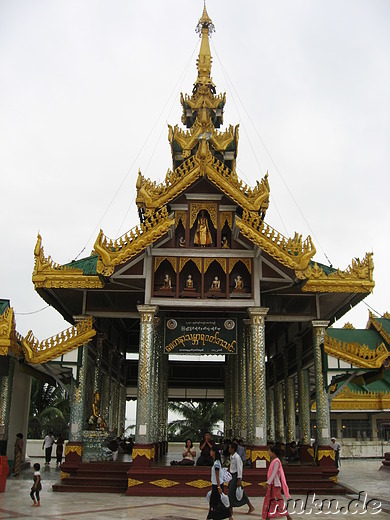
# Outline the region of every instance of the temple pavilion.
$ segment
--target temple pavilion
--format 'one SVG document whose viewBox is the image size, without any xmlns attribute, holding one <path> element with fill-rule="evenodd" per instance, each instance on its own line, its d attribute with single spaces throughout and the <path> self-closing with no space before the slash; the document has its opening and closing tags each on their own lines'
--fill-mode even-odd
<svg viewBox="0 0 390 520">
<path fill-rule="evenodd" d="M 90 256 L 61 266 L 45 254 L 39 234 L 34 252 L 35 262 L 32 280 L 37 293 L 72 325 L 67 331 L 41 342 L 30 333 L 24 339 L 12 333 L 12 308 L 4 304 L 0 320 L 1 353 L 11 363 L 32 367 L 71 387 L 71 411 L 70 438 L 65 451 L 69 474 L 80 462 L 99 459 L 99 447 L 108 434 L 122 434 L 124 427 L 126 399 L 138 399 L 133 467 L 149 466 L 167 450 L 167 400 L 224 400 L 226 434 L 244 438 L 254 467 L 261 468 L 269 459 L 267 444 L 271 441 L 285 443 L 300 439 L 303 452 L 309 451 L 314 430 L 318 441 L 320 464 L 334 467 L 334 453 L 329 444 L 332 433 L 338 437 L 341 423 L 331 424 L 331 410 L 346 409 L 345 401 L 354 402 L 361 391 L 356 385 L 366 378 L 381 382 L 381 410 L 388 410 L 389 317 L 370 319 L 375 330 L 368 330 L 369 339 L 350 328 L 338 330 L 328 327 L 374 290 L 372 253 L 354 259 L 344 271 L 315 262 L 316 248 L 310 236 L 305 238 L 298 232 L 287 238 L 266 222 L 270 196 L 270 180 L 268 174 L 252 187 L 241 181 L 236 170 L 239 136 L 238 125 L 223 128 L 226 94 L 218 93 L 211 76 L 212 62 L 209 39 L 214 27 L 205 7 L 196 29 L 201 38 L 196 77 L 192 92 L 181 96 L 182 124 L 167 127 L 173 162 L 161 185 L 139 173 L 135 183 L 140 224 L 119 238 L 111 240 L 100 230 Z M 2 396 L 5 380 L 10 385 L 10 371 L 1 374 Z M 7 406 L 0 422 L 8 424 Z M 376 389 L 370 398 L 380 399 Z M 208 355 L 221 356 L 210 362 Z M 380 322 L 382 333 L 375 328 Z"/>
</svg>

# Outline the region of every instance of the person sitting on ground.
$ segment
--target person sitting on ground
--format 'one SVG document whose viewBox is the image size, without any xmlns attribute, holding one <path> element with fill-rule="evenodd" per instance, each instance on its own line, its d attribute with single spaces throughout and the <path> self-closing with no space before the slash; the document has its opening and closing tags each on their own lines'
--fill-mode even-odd
<svg viewBox="0 0 390 520">
<path fill-rule="evenodd" d="M 210 432 L 206 432 L 203 439 L 200 443 L 200 447 L 201 453 L 197 461 L 196 465 L 199 466 L 212 466 L 214 462 L 213 458 L 211 456 L 210 452 L 211 448 L 213 445 L 213 440 L 212 440 Z"/>
<path fill-rule="evenodd" d="M 183 458 L 182 460 L 178 462 L 173 460 L 172 462 L 171 460 L 171 465 L 189 466 L 193 466 L 195 462 L 194 459 L 196 455 L 196 451 L 197 450 L 193 449 L 193 444 L 192 439 L 188 438 L 185 443 L 185 447 L 182 454 Z"/>
<path fill-rule="evenodd" d="M 295 441 L 293 441 L 287 446 L 286 451 L 286 457 L 288 462 L 295 462 L 299 460 L 298 450 Z"/>
</svg>

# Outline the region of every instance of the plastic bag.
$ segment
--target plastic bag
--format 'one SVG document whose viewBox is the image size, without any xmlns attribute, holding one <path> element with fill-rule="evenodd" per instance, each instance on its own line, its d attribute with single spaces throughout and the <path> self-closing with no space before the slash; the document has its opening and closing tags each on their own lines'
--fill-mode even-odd
<svg viewBox="0 0 390 520">
<path fill-rule="evenodd" d="M 241 501 L 243 497 L 243 489 L 241 486 L 236 488 L 236 497 L 238 501 Z"/>
<path fill-rule="evenodd" d="M 230 503 L 229 498 L 225 493 L 221 493 L 220 497 L 222 504 L 226 507 L 230 507 Z"/>
</svg>

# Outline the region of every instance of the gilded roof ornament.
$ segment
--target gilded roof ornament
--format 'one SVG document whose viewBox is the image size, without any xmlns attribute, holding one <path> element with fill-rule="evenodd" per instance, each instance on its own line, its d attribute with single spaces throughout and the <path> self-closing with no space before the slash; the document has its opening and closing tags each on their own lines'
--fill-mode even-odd
<svg viewBox="0 0 390 520">
<path fill-rule="evenodd" d="M 244 236 L 287 267 L 295 270 L 304 269 L 308 266 L 310 259 L 315 255 L 316 250 L 309 235 L 306 240 L 302 240 L 302 235 L 295 233 L 294 238 L 287 238 L 270 226 L 266 224 L 261 217 L 252 212 L 244 211 L 242 219 L 237 217 L 235 224 Z"/>
<path fill-rule="evenodd" d="M 295 272 L 298 279 L 307 280 L 301 291 L 306 292 L 344 292 L 371 293 L 376 283 L 373 280 L 373 272 L 374 266 L 371 252 L 366 254 L 362 261 L 357 258 L 353 259 L 350 266 L 344 271 L 337 269 L 330 273 L 326 273 L 323 268 L 316 263 L 308 265 L 305 269 L 300 269 Z"/>
<path fill-rule="evenodd" d="M 55 263 L 50 257 L 45 257 L 40 234 L 38 234 L 36 244 L 34 250 L 34 267 L 32 279 L 35 289 L 42 288 L 102 288 L 104 284 L 98 275 L 85 275 L 82 269 L 76 268 L 70 264 L 62 265 Z"/>
<path fill-rule="evenodd" d="M 331 407 L 331 411 L 338 410 L 388 410 L 390 407 L 390 392 L 381 392 L 373 391 L 369 392 L 359 391 L 356 392 L 347 387 L 346 387 L 332 400 Z"/>
<path fill-rule="evenodd" d="M 386 319 L 390 319 L 388 317 L 388 313 L 385 313 L 382 318 L 377 318 L 370 310 L 369 313 L 369 321 L 368 325 L 374 327 L 377 331 L 390 346 L 390 332 L 389 334 L 390 327 L 385 328 L 380 320 Z"/>
<path fill-rule="evenodd" d="M 81 346 L 89 341 L 96 335 L 96 331 L 94 330 L 92 317 L 87 318 L 79 321 L 76 325 L 71 327 L 52 337 L 40 342 L 33 334 L 31 329 L 21 341 L 26 361 L 33 364 L 40 364 L 45 363 L 54 359 Z"/>
<path fill-rule="evenodd" d="M 324 349 L 326 353 L 336 358 L 347 362 L 358 367 L 367 368 L 373 368 L 377 369 L 381 367 L 390 354 L 384 343 L 373 349 L 364 344 L 362 345 L 356 342 L 345 342 L 336 338 L 331 337 L 326 334 L 325 336 Z"/>
<path fill-rule="evenodd" d="M 0 356 L 14 355 L 16 357 L 20 357 L 20 353 L 17 341 L 17 337 L 15 317 L 14 313 L 13 308 L 9 307 L 0 315 Z"/>
<path fill-rule="evenodd" d="M 119 238 L 115 240 L 110 239 L 103 234 L 101 229 L 94 245 L 94 250 L 99 256 L 97 267 L 97 272 L 105 276 L 111 276 L 116 266 L 121 265 L 140 253 L 150 245 L 167 233 L 171 227 L 175 225 L 173 214 L 169 215 L 165 205 L 161 210 L 149 216 L 139 227 L 135 227 Z"/>
</svg>

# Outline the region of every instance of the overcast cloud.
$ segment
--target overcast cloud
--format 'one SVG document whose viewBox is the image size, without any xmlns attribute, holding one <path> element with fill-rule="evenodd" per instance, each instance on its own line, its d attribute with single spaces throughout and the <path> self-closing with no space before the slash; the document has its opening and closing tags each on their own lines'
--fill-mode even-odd
<svg viewBox="0 0 390 520">
<path fill-rule="evenodd" d="M 171 163 L 166 124 L 181 124 L 180 91 L 190 93 L 196 76 L 196 60 L 200 41 L 194 30 L 203 8 L 202 0 L 131 1 L 117 0 L 3 0 L 0 4 L 0 146 L 2 234 L 1 245 L 0 298 L 9 298 L 16 313 L 17 328 L 23 335 L 31 328 L 41 340 L 69 326 L 52 308 L 32 315 L 22 315 L 46 306 L 32 286 L 33 252 L 38 229 L 42 236 L 45 253 L 61 264 L 89 254 L 100 227 L 108 237 L 116 238 L 138 223 L 135 202 L 135 183 L 138 169 L 154 180 L 163 180 Z M 316 261 L 328 264 L 325 253 L 335 267 L 345 269 L 354 257 L 362 258 L 368 250 L 374 252 L 376 288 L 365 301 L 380 313 L 390 310 L 388 303 L 390 123 L 390 3 L 386 0 L 258 0 L 254 1 L 208 0 L 207 8 L 217 30 L 212 38 L 213 78 L 219 92 L 227 92 L 224 125 L 240 124 L 238 174 L 252 186 L 268 169 L 272 200 L 265 221 L 286 236 L 311 234 L 317 249 Z M 363 302 L 339 321 L 339 326 L 350 320 L 356 327 L 365 326 L 369 311 Z"/>
</svg>

